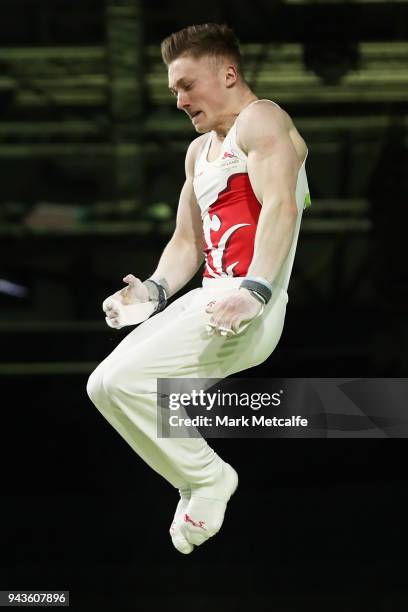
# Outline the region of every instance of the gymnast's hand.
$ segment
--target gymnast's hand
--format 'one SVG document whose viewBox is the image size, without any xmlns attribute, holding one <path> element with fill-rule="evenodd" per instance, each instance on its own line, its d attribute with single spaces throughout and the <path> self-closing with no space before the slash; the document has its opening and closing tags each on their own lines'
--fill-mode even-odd
<svg viewBox="0 0 408 612">
<path fill-rule="evenodd" d="M 123 281 L 129 285 L 123 288 L 114 294 L 113 294 L 112 298 L 116 299 L 124 305 L 126 305 L 149 301 L 148 289 L 142 282 L 142 281 L 131 274 L 129 274 L 123 278 Z"/>
<path fill-rule="evenodd" d="M 263 306 L 257 299 L 253 297 L 249 291 L 244 289 L 237 289 L 232 293 L 219 300 L 210 302 L 206 308 L 206 312 L 212 314 L 209 324 L 209 333 L 215 333 L 224 336 L 232 336 L 245 330 L 253 319 L 262 314 L 263 310 Z"/>
<path fill-rule="evenodd" d="M 142 282 L 142 281 L 130 273 L 122 279 L 128 285 L 107 298 L 103 303 L 102 308 L 105 313 L 108 326 L 119 329 L 127 325 L 131 325 L 139 323 L 147 319 L 152 313 L 155 307 L 154 303 L 150 301 L 147 287 Z"/>
</svg>

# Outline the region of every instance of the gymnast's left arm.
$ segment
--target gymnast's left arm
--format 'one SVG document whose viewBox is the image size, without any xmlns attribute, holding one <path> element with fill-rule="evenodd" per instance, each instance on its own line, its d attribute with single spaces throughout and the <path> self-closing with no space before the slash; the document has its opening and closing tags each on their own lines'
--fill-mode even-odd
<svg viewBox="0 0 408 612">
<path fill-rule="evenodd" d="M 266 102 L 253 105 L 239 127 L 240 142 L 248 157 L 247 166 L 248 174 L 254 193 L 262 206 L 256 230 L 253 257 L 247 275 L 251 277 L 261 277 L 270 282 L 274 281 L 289 252 L 293 237 L 298 214 L 296 200 L 296 185 L 299 166 L 299 159 L 289 133 L 283 110 Z"/>
<path fill-rule="evenodd" d="M 253 257 L 247 273 L 247 277 L 261 277 L 270 283 L 274 281 L 290 249 L 298 214 L 296 202 L 296 185 L 299 166 L 299 158 L 289 135 L 288 122 L 283 111 L 267 102 L 261 102 L 248 109 L 238 124 L 239 143 L 247 155 L 247 169 L 252 188 L 258 200 L 262 206 L 259 217 L 255 236 Z M 216 302 L 207 306 L 206 311 L 212 314 L 211 325 L 221 325 L 236 332 L 242 321 L 254 319 L 260 311 L 261 305 L 246 288 L 239 288 L 235 292 Z"/>
</svg>

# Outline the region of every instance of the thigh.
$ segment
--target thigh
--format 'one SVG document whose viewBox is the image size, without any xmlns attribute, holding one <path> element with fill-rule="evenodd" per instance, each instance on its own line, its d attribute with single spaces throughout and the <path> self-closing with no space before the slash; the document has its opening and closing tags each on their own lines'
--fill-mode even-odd
<svg viewBox="0 0 408 612">
<path fill-rule="evenodd" d="M 162 312 L 155 315 L 139 325 L 127 334 L 126 336 L 104 360 L 99 365 L 96 369 L 103 370 L 105 367 L 113 365 L 116 361 L 121 361 L 128 351 L 134 356 L 138 352 L 145 343 L 152 342 L 157 335 L 168 327 L 172 327 L 179 316 L 186 310 L 196 294 L 201 289 L 195 289 L 182 296 L 176 300 Z"/>
<path fill-rule="evenodd" d="M 114 379 L 119 386 L 126 381 L 127 388 L 141 384 L 141 380 L 149 381 L 149 390 L 153 391 L 157 378 L 169 378 L 173 377 L 222 378 L 228 375 L 256 365 L 265 360 L 275 348 L 282 331 L 286 307 L 286 298 L 275 299 L 273 303 L 267 306 L 263 316 L 257 319 L 241 334 L 229 337 L 208 334 L 206 327 L 211 316 L 205 312 L 205 305 L 215 297 L 201 292 L 190 303 L 170 324 L 162 327 L 138 344 L 129 345 L 126 351 L 120 354 L 120 358 L 110 363 L 109 377 Z"/>
</svg>

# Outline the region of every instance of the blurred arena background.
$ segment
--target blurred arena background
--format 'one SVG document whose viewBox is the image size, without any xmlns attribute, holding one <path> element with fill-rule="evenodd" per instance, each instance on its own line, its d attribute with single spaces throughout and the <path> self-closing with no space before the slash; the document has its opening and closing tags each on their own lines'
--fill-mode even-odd
<svg viewBox="0 0 408 612">
<path fill-rule="evenodd" d="M 141 0 L 2 0 L 0 28 L 0 312 L 3 466 L 1 589 L 70 588 L 73 610 L 157 610 L 165 605 L 180 610 L 309 610 L 398 612 L 407 608 L 408 598 L 403 563 L 406 474 L 403 440 L 386 448 L 381 440 L 296 440 L 217 440 L 215 445 L 239 468 L 242 485 L 220 536 L 187 559 L 173 551 L 166 533 L 177 497 L 143 465 L 91 405 L 84 391 L 88 374 L 128 331 L 114 332 L 105 326 L 100 303 L 122 285 L 122 276 L 130 272 L 143 278 L 150 274 L 173 229 L 179 192 L 183 182 L 185 150 L 196 134 L 168 91 L 166 70 L 160 59 L 160 41 L 170 33 L 193 23 L 226 22 L 234 28 L 242 44 L 247 79 L 257 96 L 274 100 L 289 112 L 309 147 L 307 169 L 313 206 L 304 215 L 290 291 L 285 330 L 279 346 L 267 362 L 247 374 L 256 377 L 406 377 L 408 370 L 407 173 L 408 77 L 408 2 L 404 0 L 216 0 L 188 4 Z"/>
</svg>

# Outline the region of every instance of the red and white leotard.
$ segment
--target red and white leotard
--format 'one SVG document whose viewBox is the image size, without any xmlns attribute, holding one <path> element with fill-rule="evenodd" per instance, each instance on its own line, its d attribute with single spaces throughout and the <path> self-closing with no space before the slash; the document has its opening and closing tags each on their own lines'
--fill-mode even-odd
<svg viewBox="0 0 408 612">
<path fill-rule="evenodd" d="M 196 159 L 194 177 L 194 190 L 201 212 L 205 242 L 205 257 L 204 278 L 245 277 L 253 256 L 255 234 L 261 206 L 252 189 L 247 170 L 247 156 L 236 144 L 236 121 L 224 138 L 219 157 L 211 163 L 207 159 L 213 133 L 209 133 Z M 310 202 L 309 193 L 305 169 L 305 159 L 299 171 L 296 190 L 296 198 L 299 213 L 291 249 L 276 280 L 281 286 L 287 288 L 296 247 L 303 208 Z M 261 100 L 255 100 L 253 104 Z"/>
</svg>

